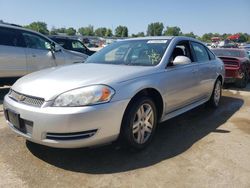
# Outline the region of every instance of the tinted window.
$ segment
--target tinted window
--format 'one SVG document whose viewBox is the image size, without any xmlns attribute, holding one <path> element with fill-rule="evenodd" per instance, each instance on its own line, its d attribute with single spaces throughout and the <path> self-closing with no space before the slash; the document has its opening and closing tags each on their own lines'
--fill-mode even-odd
<svg viewBox="0 0 250 188">
<path fill-rule="evenodd" d="M 85 46 L 79 41 L 75 40 L 76 41 L 72 41 L 72 49 L 81 49 L 86 50 Z"/>
<path fill-rule="evenodd" d="M 61 46 L 66 49 L 70 49 L 67 45 L 66 40 L 57 38 L 50 38 Z"/>
<path fill-rule="evenodd" d="M 23 47 L 24 45 L 22 44 L 20 35 L 18 31 L 19 30 L 15 30 L 7 28 L 1 28 L 0 26 L 0 45 L 15 46 L 19 47 Z"/>
<path fill-rule="evenodd" d="M 28 48 L 39 49 L 49 50 L 50 48 L 50 42 L 46 40 L 39 36 L 29 33 L 23 33 L 23 35 L 26 45 Z"/>
<path fill-rule="evenodd" d="M 208 61 L 209 59 L 209 58 L 206 48 L 202 45 L 198 43 L 192 42 L 192 45 L 198 62 L 199 61 Z"/>
</svg>

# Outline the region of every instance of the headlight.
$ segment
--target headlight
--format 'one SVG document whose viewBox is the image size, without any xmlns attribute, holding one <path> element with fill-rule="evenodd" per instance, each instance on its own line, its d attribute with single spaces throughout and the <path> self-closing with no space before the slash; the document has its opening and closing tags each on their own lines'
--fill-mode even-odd
<svg viewBox="0 0 250 188">
<path fill-rule="evenodd" d="M 103 85 L 92 85 L 94 86 L 90 86 L 76 89 L 63 93 L 56 98 L 53 104 L 53 106 L 58 107 L 71 107 L 82 106 L 91 105 L 109 102 L 114 94 L 115 92 L 113 89 L 107 86 Z"/>
</svg>

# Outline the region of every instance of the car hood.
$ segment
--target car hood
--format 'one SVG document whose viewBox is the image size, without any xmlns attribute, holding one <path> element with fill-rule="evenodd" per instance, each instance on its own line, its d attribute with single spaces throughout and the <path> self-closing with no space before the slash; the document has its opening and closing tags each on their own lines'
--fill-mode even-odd
<svg viewBox="0 0 250 188">
<path fill-rule="evenodd" d="M 146 75 L 151 73 L 155 69 L 152 67 L 134 66 L 116 65 L 90 64 L 76 64 L 72 65 L 55 67 L 47 69 L 32 73 L 21 78 L 12 86 L 12 89 L 20 93 L 36 97 L 44 98 L 46 101 L 54 99 L 55 97 L 64 92 L 77 88 L 91 85 L 100 84 L 104 84 L 112 86 L 114 84 Z"/>
<path fill-rule="evenodd" d="M 241 62 L 246 60 L 246 58 L 239 57 L 225 56 L 218 56 L 218 59 L 219 57 L 222 61 L 225 60 L 236 60 L 241 61 Z"/>
</svg>

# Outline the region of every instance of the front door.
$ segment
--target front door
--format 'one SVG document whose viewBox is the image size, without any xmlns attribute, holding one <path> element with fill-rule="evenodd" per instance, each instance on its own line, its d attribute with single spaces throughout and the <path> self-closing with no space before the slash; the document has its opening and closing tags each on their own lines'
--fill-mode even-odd
<svg viewBox="0 0 250 188">
<path fill-rule="evenodd" d="M 27 66 L 28 72 L 32 72 L 40 70 L 46 68 L 54 66 L 56 66 L 55 59 L 55 57 L 53 53 L 50 49 L 50 41 L 38 35 L 31 33 L 27 32 L 23 32 L 24 41 L 25 41 L 27 48 L 26 47 L 27 61 Z"/>
</svg>

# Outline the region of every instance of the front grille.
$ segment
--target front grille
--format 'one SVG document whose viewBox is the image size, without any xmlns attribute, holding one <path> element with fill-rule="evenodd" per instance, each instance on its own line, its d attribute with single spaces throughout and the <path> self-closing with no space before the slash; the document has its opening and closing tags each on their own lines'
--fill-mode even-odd
<svg viewBox="0 0 250 188">
<path fill-rule="evenodd" d="M 225 66 L 239 66 L 239 63 L 235 62 L 225 61 L 224 64 L 225 62 Z"/>
<path fill-rule="evenodd" d="M 30 96 L 23 94 L 17 92 L 13 90 L 10 90 L 9 94 L 8 95 L 9 97 L 17 102 L 32 106 L 39 107 L 41 107 L 43 105 L 44 101 L 44 99 L 36 97 Z"/>
<path fill-rule="evenodd" d="M 84 139 L 89 138 L 95 135 L 97 131 L 97 129 L 93 129 L 95 130 L 90 130 L 82 132 L 66 133 L 47 133 L 46 137 L 47 139 L 56 140 L 73 140 Z"/>
</svg>

